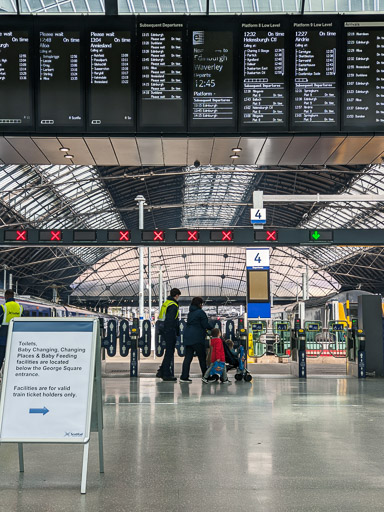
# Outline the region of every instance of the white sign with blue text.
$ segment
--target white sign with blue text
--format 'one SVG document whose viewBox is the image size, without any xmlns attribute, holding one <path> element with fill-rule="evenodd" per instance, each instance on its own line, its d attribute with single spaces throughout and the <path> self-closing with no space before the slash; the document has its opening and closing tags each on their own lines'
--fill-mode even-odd
<svg viewBox="0 0 384 512">
<path fill-rule="evenodd" d="M 269 248 L 261 247 L 263 248 L 246 248 L 246 268 L 250 270 L 255 269 L 269 269 Z"/>
<path fill-rule="evenodd" d="M 73 442 L 85 443 L 89 441 L 93 385 L 95 365 L 95 352 L 98 324 L 97 318 L 77 318 L 18 318 L 12 321 L 9 329 L 3 386 L 1 396 L 0 419 L 0 442 Z"/>
<path fill-rule="evenodd" d="M 251 224 L 266 224 L 266 209 L 264 208 L 260 208 L 254 209 L 255 208 L 251 209 Z"/>
</svg>

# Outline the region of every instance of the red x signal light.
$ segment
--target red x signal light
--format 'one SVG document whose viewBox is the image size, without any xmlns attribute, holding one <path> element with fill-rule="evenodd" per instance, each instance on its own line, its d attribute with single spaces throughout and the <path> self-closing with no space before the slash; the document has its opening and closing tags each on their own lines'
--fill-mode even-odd
<svg viewBox="0 0 384 512">
<path fill-rule="evenodd" d="M 277 233 L 274 229 L 274 231 L 269 231 L 267 230 L 266 232 L 267 236 L 266 240 L 269 241 L 277 241 Z"/>
<path fill-rule="evenodd" d="M 231 241 L 233 239 L 232 235 L 233 235 L 232 231 L 222 231 L 222 241 Z"/>
<path fill-rule="evenodd" d="M 61 230 L 56 230 L 58 231 L 51 230 L 50 235 L 50 241 L 61 241 L 62 237 L 62 233 Z"/>
<path fill-rule="evenodd" d="M 119 234 L 119 241 L 129 241 L 130 239 L 130 235 L 129 231 L 120 231 Z"/>
<path fill-rule="evenodd" d="M 25 230 L 17 230 L 16 233 L 16 241 L 27 241 L 27 231 Z"/>
<path fill-rule="evenodd" d="M 198 241 L 198 235 L 197 231 L 188 231 L 188 241 Z"/>
<path fill-rule="evenodd" d="M 154 238 L 152 239 L 155 241 L 164 241 L 164 231 L 153 231 Z"/>
</svg>

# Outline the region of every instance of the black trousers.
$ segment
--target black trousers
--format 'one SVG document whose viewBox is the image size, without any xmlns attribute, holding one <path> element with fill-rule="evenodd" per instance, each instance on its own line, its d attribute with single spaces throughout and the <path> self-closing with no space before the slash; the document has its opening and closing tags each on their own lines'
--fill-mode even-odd
<svg viewBox="0 0 384 512">
<path fill-rule="evenodd" d="M 159 369 L 159 370 L 163 377 L 171 377 L 170 367 L 172 362 L 175 350 L 176 342 L 176 334 L 173 330 L 169 332 L 167 332 L 163 335 L 166 345 L 163 361 Z"/>
<path fill-rule="evenodd" d="M 203 376 L 207 369 L 206 362 L 206 352 L 205 345 L 201 343 L 198 343 L 193 345 L 189 345 L 185 347 L 185 356 L 183 364 L 182 371 L 181 379 L 189 379 L 190 366 L 194 356 L 194 352 L 196 351 L 202 373 Z"/>
<path fill-rule="evenodd" d="M 0 345 L 0 369 L 1 369 L 5 357 L 6 347 L 5 345 Z"/>
</svg>

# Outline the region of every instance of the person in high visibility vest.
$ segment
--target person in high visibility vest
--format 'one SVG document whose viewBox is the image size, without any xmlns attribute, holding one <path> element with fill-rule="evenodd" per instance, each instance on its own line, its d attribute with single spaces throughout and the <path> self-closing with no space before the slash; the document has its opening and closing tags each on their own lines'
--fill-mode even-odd
<svg viewBox="0 0 384 512">
<path fill-rule="evenodd" d="M 9 289 L 5 291 L 4 297 L 5 299 L 5 304 L 2 304 L 0 308 L 0 368 L 1 368 L 5 357 L 7 337 L 8 333 L 8 329 L 9 323 L 11 319 L 17 317 L 21 317 L 23 312 L 23 308 L 21 304 L 17 303 L 14 299 L 14 292 Z"/>
<path fill-rule="evenodd" d="M 178 380 L 171 374 L 171 363 L 174 355 L 176 343 L 176 337 L 180 334 L 179 321 L 179 307 L 178 300 L 181 294 L 180 290 L 176 288 L 173 288 L 170 293 L 166 301 L 162 304 L 159 316 L 159 320 L 162 325 L 161 327 L 161 331 L 165 340 L 166 346 L 163 361 L 157 372 L 156 376 L 160 378 L 164 381 L 170 381 L 174 382 Z"/>
</svg>

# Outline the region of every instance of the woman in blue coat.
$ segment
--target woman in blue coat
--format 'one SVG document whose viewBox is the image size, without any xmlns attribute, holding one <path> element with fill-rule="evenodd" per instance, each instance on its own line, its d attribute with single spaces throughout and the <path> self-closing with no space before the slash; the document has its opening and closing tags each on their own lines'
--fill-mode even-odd
<svg viewBox="0 0 384 512">
<path fill-rule="evenodd" d="M 189 310 L 186 326 L 184 332 L 184 336 L 185 356 L 182 369 L 182 373 L 180 378 L 180 382 L 193 382 L 189 377 L 190 367 L 195 351 L 198 357 L 201 370 L 203 376 L 207 368 L 206 363 L 206 350 L 205 346 L 206 330 L 212 328 L 209 322 L 206 314 L 202 309 L 203 303 L 203 299 L 199 297 L 195 297 L 192 301 Z"/>
</svg>

